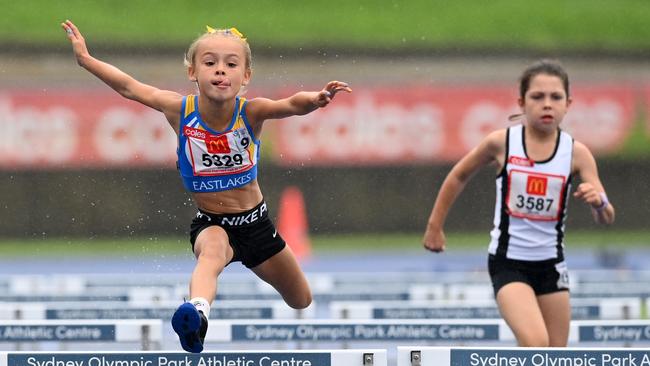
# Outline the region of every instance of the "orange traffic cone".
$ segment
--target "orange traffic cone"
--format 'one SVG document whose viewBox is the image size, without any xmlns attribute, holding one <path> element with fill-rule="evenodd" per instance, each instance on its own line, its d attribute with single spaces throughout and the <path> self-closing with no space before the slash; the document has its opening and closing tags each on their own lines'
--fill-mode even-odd
<svg viewBox="0 0 650 366">
<path fill-rule="evenodd" d="M 294 186 L 286 187 L 281 196 L 278 215 L 278 231 L 292 250 L 297 259 L 300 260 L 308 258 L 311 253 L 311 244 L 309 238 L 306 211 L 303 196 L 300 190 Z"/>
</svg>

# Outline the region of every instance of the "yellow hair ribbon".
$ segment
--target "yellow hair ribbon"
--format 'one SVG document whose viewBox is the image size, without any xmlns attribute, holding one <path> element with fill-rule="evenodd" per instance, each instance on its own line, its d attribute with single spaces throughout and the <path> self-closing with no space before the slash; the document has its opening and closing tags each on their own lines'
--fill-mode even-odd
<svg viewBox="0 0 650 366">
<path fill-rule="evenodd" d="M 240 38 L 244 40 L 246 39 L 243 34 L 236 29 L 237 28 L 231 27 L 233 28 L 228 29 L 229 32 L 233 34 L 234 34 Z"/>
<path fill-rule="evenodd" d="M 213 33 L 232 34 L 245 41 L 246 41 L 246 39 L 243 34 L 236 29 L 236 28 L 232 27 L 228 29 L 215 29 L 211 27 L 206 25 L 206 33 L 213 34 Z"/>
</svg>

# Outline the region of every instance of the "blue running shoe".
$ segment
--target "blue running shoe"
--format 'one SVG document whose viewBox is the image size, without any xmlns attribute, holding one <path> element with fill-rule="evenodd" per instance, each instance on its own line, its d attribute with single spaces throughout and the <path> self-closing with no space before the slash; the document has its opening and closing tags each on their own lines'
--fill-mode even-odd
<svg viewBox="0 0 650 366">
<path fill-rule="evenodd" d="M 198 353 L 202 352 L 205 336 L 207 332 L 207 320 L 203 313 L 198 311 L 193 304 L 186 302 L 179 307 L 175 312 L 171 320 L 173 329 L 178 335 L 182 347 L 186 352 Z"/>
</svg>

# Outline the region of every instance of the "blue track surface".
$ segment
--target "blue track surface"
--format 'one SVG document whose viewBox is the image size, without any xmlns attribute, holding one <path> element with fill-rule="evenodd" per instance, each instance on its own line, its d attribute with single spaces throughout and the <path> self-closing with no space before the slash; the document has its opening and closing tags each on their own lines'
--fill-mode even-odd
<svg viewBox="0 0 650 366">
<path fill-rule="evenodd" d="M 482 251 L 451 251 L 441 254 L 428 253 L 424 250 L 420 252 L 398 253 L 393 252 L 370 255 L 363 253 L 349 253 L 337 255 L 325 255 L 315 256 L 302 262 L 302 267 L 305 272 L 398 272 L 407 271 L 420 272 L 433 271 L 437 272 L 452 271 L 485 271 L 487 266 L 487 253 Z M 36 274 L 71 273 L 191 273 L 195 263 L 194 258 L 189 254 L 178 256 L 158 256 L 122 258 L 118 257 L 100 258 L 42 258 L 34 259 L 24 258 L 0 259 L 0 274 Z M 568 265 L 570 270 L 609 268 L 621 268 L 635 270 L 644 270 L 650 267 L 650 248 L 614 253 L 605 253 L 588 250 L 569 250 L 566 255 Z M 226 272 L 248 272 L 246 268 L 238 263 L 229 265 Z"/>
</svg>

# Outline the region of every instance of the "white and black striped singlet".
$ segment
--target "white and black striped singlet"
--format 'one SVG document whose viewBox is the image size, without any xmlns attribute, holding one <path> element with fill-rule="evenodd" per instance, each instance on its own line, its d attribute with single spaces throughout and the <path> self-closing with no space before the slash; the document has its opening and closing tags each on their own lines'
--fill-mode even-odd
<svg viewBox="0 0 650 366">
<path fill-rule="evenodd" d="M 496 257 L 528 261 L 539 261 L 555 259 L 559 262 L 564 260 L 564 233 L 567 210 L 567 198 L 571 188 L 572 177 L 571 172 L 573 148 L 573 138 L 567 133 L 559 130 L 558 136 L 553 154 L 545 161 L 534 161 L 528 158 L 525 141 L 525 127 L 520 125 L 509 127 L 506 133 L 506 158 L 504 167 L 496 179 L 496 201 L 494 219 L 494 227 L 490 234 L 491 240 L 488 251 Z"/>
</svg>

